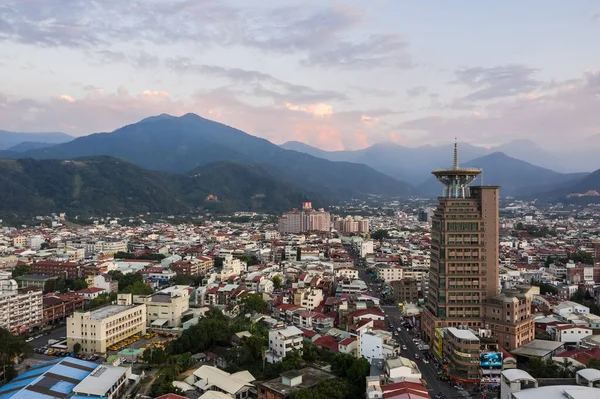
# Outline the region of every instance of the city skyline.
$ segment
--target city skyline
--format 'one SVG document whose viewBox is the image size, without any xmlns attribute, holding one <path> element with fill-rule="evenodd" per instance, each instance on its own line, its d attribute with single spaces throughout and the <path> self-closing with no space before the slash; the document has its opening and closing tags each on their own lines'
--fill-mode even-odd
<svg viewBox="0 0 600 399">
<path fill-rule="evenodd" d="M 572 146 L 583 145 L 586 139 L 599 133 L 600 116 L 595 112 L 600 96 L 599 55 L 593 50 L 600 25 L 600 5 L 589 0 L 571 4 L 556 1 L 510 2 L 495 5 L 470 2 L 450 7 L 440 1 L 426 4 L 386 1 L 367 6 L 357 1 L 267 2 L 250 9 L 241 1 L 139 1 L 128 4 L 110 0 L 91 5 L 79 0 L 35 2 L 9 1 L 0 6 L 0 69 L 0 129 L 19 131 L 60 131 L 77 136 L 113 129 L 162 112 L 177 115 L 193 112 L 278 143 L 296 139 L 327 150 L 358 149 L 386 141 L 408 146 L 449 143 L 459 133 L 461 140 L 488 147 L 518 138 L 529 138 L 548 147 L 560 148 L 568 137 Z"/>
</svg>

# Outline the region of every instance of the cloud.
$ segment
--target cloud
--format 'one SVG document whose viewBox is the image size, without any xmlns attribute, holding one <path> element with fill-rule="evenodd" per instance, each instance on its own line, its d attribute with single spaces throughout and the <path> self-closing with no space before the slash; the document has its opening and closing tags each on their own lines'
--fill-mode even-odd
<svg viewBox="0 0 600 399">
<path fill-rule="evenodd" d="M 413 67 L 410 56 L 407 51 L 408 44 L 400 35 L 380 34 L 375 34 L 370 36 L 367 40 L 360 42 L 353 42 L 343 41 L 327 46 L 316 48 L 310 52 L 307 59 L 303 60 L 303 64 L 309 66 L 338 67 L 350 69 L 364 69 L 371 68 L 392 67 L 406 69 Z"/>
<path fill-rule="evenodd" d="M 397 35 L 375 32 L 364 41 L 348 40 L 348 34 L 366 20 L 366 11 L 343 7 L 278 6 L 274 8 L 256 7 L 241 8 L 230 6 L 225 3 L 206 0 L 177 0 L 133 1 L 107 0 L 92 2 L 85 0 L 44 0 L 43 8 L 37 1 L 8 0 L 8 4 L 0 8 L 0 40 L 43 47 L 63 47 L 93 51 L 108 62 L 132 61 L 142 67 L 155 66 L 157 61 L 153 56 L 128 57 L 114 48 L 123 43 L 163 45 L 181 44 L 202 50 L 217 47 L 230 47 L 238 46 L 273 54 L 301 53 L 304 65 L 351 68 L 398 67 L 406 68 L 411 66 L 406 40 Z"/>
<path fill-rule="evenodd" d="M 480 67 L 463 68 L 455 71 L 456 79 L 454 83 L 464 85 L 471 89 L 475 90 L 461 100 L 468 101 L 473 101 L 486 100 L 517 95 L 525 92 L 529 92 L 539 87 L 542 83 L 532 77 L 540 70 L 521 65 L 515 64 L 488 68 Z"/>
<path fill-rule="evenodd" d="M 534 95 L 527 93 L 522 96 L 498 99 L 488 103 L 476 111 L 470 110 L 462 115 L 454 116 L 443 115 L 423 117 L 406 121 L 397 126 L 397 129 L 405 133 L 418 134 L 424 143 L 449 142 L 460 131 L 461 140 L 487 145 L 501 143 L 525 137 L 544 143 L 548 146 L 573 146 L 573 137 L 582 138 L 600 134 L 600 115 L 597 111 L 600 106 L 600 71 L 586 71 L 581 77 L 554 84 L 551 88 Z"/>
<path fill-rule="evenodd" d="M 208 75 L 222 78 L 235 83 L 238 88 L 244 88 L 247 93 L 259 97 L 267 97 L 279 103 L 291 102 L 300 103 L 330 101 L 334 100 L 341 101 L 347 100 L 346 94 L 331 90 L 314 89 L 308 86 L 290 83 L 263 72 L 238 68 L 230 68 L 214 65 L 200 64 L 187 57 L 178 57 L 165 59 L 165 65 L 170 69 L 182 73 Z"/>
<path fill-rule="evenodd" d="M 297 105 L 290 103 L 285 103 L 284 105 L 287 109 L 295 111 L 300 111 L 308 113 L 313 115 L 317 117 L 325 117 L 333 115 L 333 108 L 331 105 L 322 103 L 305 105 Z"/>
<path fill-rule="evenodd" d="M 71 103 L 75 102 L 74 98 L 69 95 L 62 95 L 61 94 L 60 99 Z"/>
<path fill-rule="evenodd" d="M 396 92 L 388 89 L 368 88 L 352 85 L 348 88 L 361 94 L 373 97 L 383 98 L 388 97 L 392 97 L 396 95 Z"/>
<path fill-rule="evenodd" d="M 409 97 L 417 97 L 422 95 L 426 93 L 427 91 L 426 87 L 424 86 L 416 86 L 405 91 Z"/>
</svg>

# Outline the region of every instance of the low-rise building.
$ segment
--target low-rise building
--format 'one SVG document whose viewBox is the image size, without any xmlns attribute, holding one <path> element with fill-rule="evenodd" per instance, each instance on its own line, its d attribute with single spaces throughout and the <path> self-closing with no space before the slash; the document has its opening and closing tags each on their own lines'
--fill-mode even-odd
<svg viewBox="0 0 600 399">
<path fill-rule="evenodd" d="M 0 387 L 0 395 L 3 399 L 36 398 L 58 398 L 65 399 L 74 397 L 78 398 L 119 399 L 123 397 L 131 381 L 131 368 L 111 365 L 101 365 L 71 357 L 67 357 L 35 365 L 11 382 Z"/>
<path fill-rule="evenodd" d="M 199 368 L 185 381 L 192 384 L 202 393 L 213 391 L 221 392 L 227 395 L 231 398 L 242 399 L 250 397 L 254 387 L 252 383 L 256 379 L 247 371 L 242 371 L 231 374 L 212 366 L 204 365 Z"/>
<path fill-rule="evenodd" d="M 82 353 L 106 353 L 108 347 L 136 334 L 146 334 L 146 304 L 134 305 L 130 294 L 118 294 L 117 305 L 109 305 L 89 311 L 79 311 L 67 318 L 67 346 L 70 351 L 76 343 L 80 344 Z"/>
<path fill-rule="evenodd" d="M 42 324 L 44 325 L 51 324 L 63 321 L 77 311 L 84 309 L 85 301 L 82 297 L 75 293 L 59 294 L 61 293 L 49 293 L 43 296 L 43 313 Z"/>
<path fill-rule="evenodd" d="M 133 297 L 134 304 L 145 304 L 146 308 L 146 321 L 148 326 L 161 327 L 179 327 L 182 323 L 182 317 L 189 309 L 189 292 L 187 288 L 170 287 L 167 289 L 147 296 L 137 295 Z"/>
<path fill-rule="evenodd" d="M 15 279 L 20 287 L 24 288 L 29 287 L 35 287 L 44 290 L 52 288 L 52 284 L 54 284 L 59 278 L 55 276 L 51 276 L 37 275 L 28 274 L 26 275 L 19 276 L 15 278 Z"/>
<path fill-rule="evenodd" d="M 391 358 L 385 359 L 384 366 L 384 374 L 388 382 L 413 381 L 419 381 L 421 378 L 421 374 L 416 363 L 412 360 L 404 357 L 395 357 Z"/>
<path fill-rule="evenodd" d="M 267 354 L 267 361 L 273 363 L 278 362 L 287 356 L 287 354 L 295 350 L 302 351 L 303 343 L 302 331 L 298 328 L 294 326 L 289 326 L 281 329 L 274 329 L 269 331 L 269 350 Z"/>
<path fill-rule="evenodd" d="M 288 399 L 297 391 L 303 388 L 311 388 L 321 381 L 336 378 L 333 374 L 311 367 L 306 367 L 302 369 L 286 371 L 276 378 L 271 380 L 257 383 L 258 399 Z"/>
</svg>

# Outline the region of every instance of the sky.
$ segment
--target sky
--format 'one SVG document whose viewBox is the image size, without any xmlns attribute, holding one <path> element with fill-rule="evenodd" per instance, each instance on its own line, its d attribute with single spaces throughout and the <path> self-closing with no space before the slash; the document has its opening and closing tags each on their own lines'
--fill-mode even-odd
<svg viewBox="0 0 600 399">
<path fill-rule="evenodd" d="M 548 149 L 586 145 L 600 130 L 600 2 L 593 0 L 510 0 L 491 2 L 476 0 L 455 1 L 377 0 L 229 0 L 0 0 L 0 129 L 14 131 L 60 131 L 76 136 L 113 130 L 152 115 L 195 113 L 280 144 L 294 139 L 327 150 L 356 150 L 384 141 L 412 147 L 443 144 L 458 140 L 489 147 L 519 139 L 530 139 Z"/>
</svg>

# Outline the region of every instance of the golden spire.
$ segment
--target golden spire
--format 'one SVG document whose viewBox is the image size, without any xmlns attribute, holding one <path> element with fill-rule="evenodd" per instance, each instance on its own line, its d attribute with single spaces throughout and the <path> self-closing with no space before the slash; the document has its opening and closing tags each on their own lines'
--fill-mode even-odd
<svg viewBox="0 0 600 399">
<path fill-rule="evenodd" d="M 454 170 L 458 170 L 459 169 L 458 154 L 458 146 L 457 139 L 455 136 L 454 151 L 454 159 L 453 168 Z"/>
</svg>

